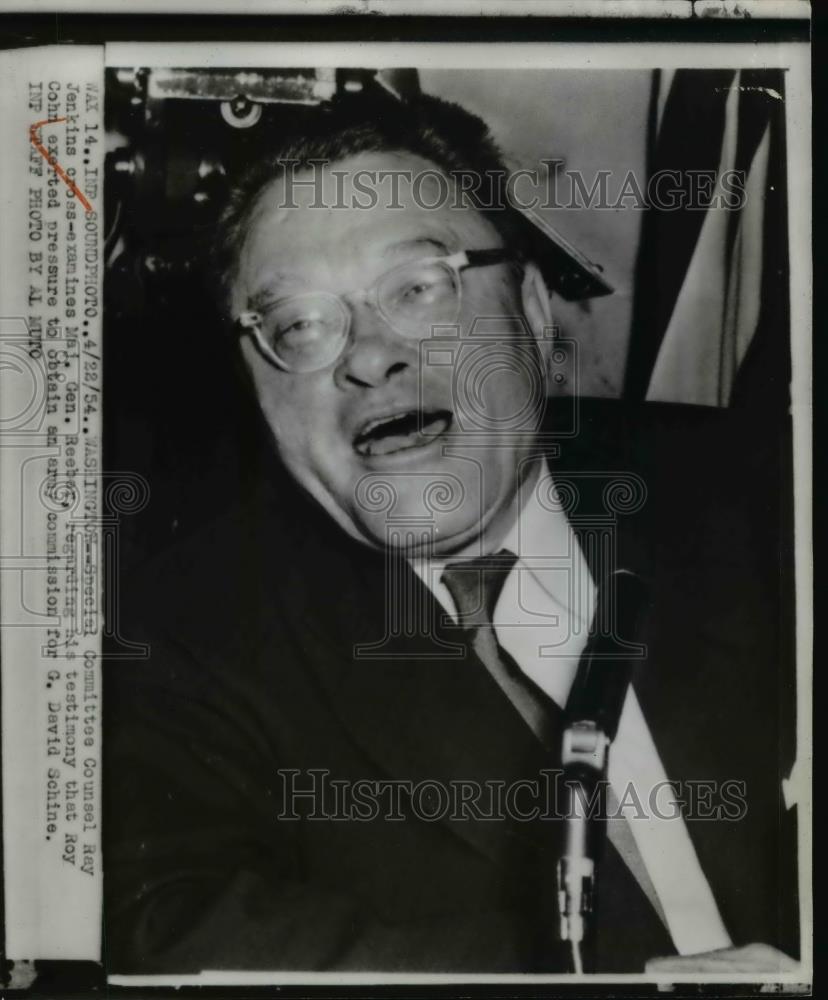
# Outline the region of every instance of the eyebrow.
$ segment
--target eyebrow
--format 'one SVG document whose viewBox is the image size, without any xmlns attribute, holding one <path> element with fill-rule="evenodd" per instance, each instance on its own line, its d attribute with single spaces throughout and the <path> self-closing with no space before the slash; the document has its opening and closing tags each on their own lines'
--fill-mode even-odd
<svg viewBox="0 0 828 1000">
<path fill-rule="evenodd" d="M 283 294 L 278 287 L 279 283 L 287 285 L 294 281 L 303 284 L 308 291 L 313 291 L 296 272 L 284 271 L 271 271 L 267 278 L 268 284 L 262 287 L 249 297 L 250 308 L 259 309 L 273 304 L 281 298 L 295 293 L 287 291 Z M 449 255 L 449 246 L 436 237 L 422 236 L 393 242 L 382 246 L 379 252 L 381 258 L 401 256 L 412 250 L 429 249 L 437 255 Z"/>
<path fill-rule="evenodd" d="M 385 247 L 383 251 L 385 255 L 391 255 L 403 253 L 411 249 L 423 247 L 429 247 L 441 253 L 448 254 L 448 246 L 440 240 L 433 237 L 419 237 L 417 238 L 400 241 Z"/>
</svg>

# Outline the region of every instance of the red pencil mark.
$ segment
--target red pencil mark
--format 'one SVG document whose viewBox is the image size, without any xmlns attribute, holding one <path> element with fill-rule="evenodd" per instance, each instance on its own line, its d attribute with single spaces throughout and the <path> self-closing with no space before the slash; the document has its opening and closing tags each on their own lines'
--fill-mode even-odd
<svg viewBox="0 0 828 1000">
<path fill-rule="evenodd" d="M 60 123 L 68 120 L 64 117 L 60 118 L 42 120 L 31 125 L 29 129 L 29 135 L 31 143 L 69 188 L 84 207 L 87 213 L 93 212 L 93 206 L 59 164 L 56 159 L 52 158 L 40 140 L 39 131 L 44 125 Z"/>
</svg>

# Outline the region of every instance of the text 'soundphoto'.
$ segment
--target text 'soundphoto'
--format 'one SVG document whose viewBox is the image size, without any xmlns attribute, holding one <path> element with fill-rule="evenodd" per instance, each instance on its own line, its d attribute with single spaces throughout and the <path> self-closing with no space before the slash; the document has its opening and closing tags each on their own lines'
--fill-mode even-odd
<svg viewBox="0 0 828 1000">
<path fill-rule="evenodd" d="M 0 324 L 3 499 L 3 852 L 6 985 L 35 986 L 51 962 L 88 964 L 112 987 L 242 983 L 559 982 L 741 983 L 804 992 L 810 984 L 808 526 L 801 511 L 808 414 L 807 79 L 802 45 L 650 48 L 616 45 L 587 60 L 585 47 L 502 46 L 302 45 L 254 43 L 36 48 L 40 63 L 0 53 L 4 116 L 0 212 L 5 212 Z"/>
</svg>

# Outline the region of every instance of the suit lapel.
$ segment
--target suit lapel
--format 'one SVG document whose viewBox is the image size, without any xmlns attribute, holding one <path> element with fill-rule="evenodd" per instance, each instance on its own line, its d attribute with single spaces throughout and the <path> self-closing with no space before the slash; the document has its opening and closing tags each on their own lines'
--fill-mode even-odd
<svg viewBox="0 0 828 1000">
<path fill-rule="evenodd" d="M 687 809 L 697 815 L 706 808 L 698 790 L 708 788 L 712 810 L 720 807 L 724 782 L 739 782 L 747 791 L 747 814 L 733 823 L 709 813 L 707 819 L 689 819 L 687 829 L 727 927 L 736 942 L 776 939 L 762 911 L 759 872 L 774 871 L 775 859 L 762 856 L 762 821 L 775 821 L 774 777 L 777 770 L 778 745 L 772 728 L 764 741 L 741 724 L 741 718 L 776 718 L 763 678 L 775 676 L 768 658 L 773 643 L 763 641 L 762 603 L 734 536 L 732 550 L 710 541 L 710 528 L 680 489 L 666 483 L 660 469 L 634 461 L 628 438 L 622 430 L 615 455 L 602 454 L 601 448 L 590 449 L 588 435 L 552 464 L 553 477 L 570 478 L 578 487 L 579 503 L 570 518 L 596 584 L 614 569 L 629 569 L 649 582 L 650 594 L 641 636 L 648 653 L 634 671 L 633 683 L 644 716 L 667 775 Z M 614 514 L 606 509 L 608 483 L 615 475 L 620 483 L 634 468 L 646 491 L 641 511 Z M 594 474 L 589 469 L 625 470 Z"/>
<path fill-rule="evenodd" d="M 326 610 L 326 622 L 309 639 L 313 646 L 307 662 L 322 686 L 331 709 L 378 770 L 393 779 L 414 783 L 425 782 L 421 804 L 428 813 L 445 814 L 441 821 L 456 834 L 491 859 L 502 864 L 519 845 L 529 846 L 533 837 L 526 825 L 510 819 L 452 816 L 453 806 L 446 808 L 445 796 L 456 795 L 462 783 L 480 788 L 479 809 L 485 817 L 504 808 L 491 798 L 496 784 L 506 787 L 521 779 L 540 780 L 540 769 L 551 766 L 540 745 L 483 665 L 453 630 L 441 621 L 445 612 L 404 559 L 379 556 L 350 544 L 341 551 L 326 549 L 326 569 L 303 599 Z M 340 580 L 340 599 L 331 607 L 330 580 Z"/>
</svg>

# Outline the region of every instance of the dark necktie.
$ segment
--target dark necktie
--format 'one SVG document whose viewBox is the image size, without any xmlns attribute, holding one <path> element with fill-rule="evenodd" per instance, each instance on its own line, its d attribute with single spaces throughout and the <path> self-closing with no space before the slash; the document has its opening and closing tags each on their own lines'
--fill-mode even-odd
<svg viewBox="0 0 828 1000">
<path fill-rule="evenodd" d="M 556 740 L 560 738 L 560 709 L 519 667 L 498 641 L 493 624 L 494 611 L 503 586 L 517 559 L 515 554 L 505 549 L 493 555 L 447 564 L 441 578 L 454 600 L 459 616 L 458 624 L 463 628 L 475 653 L 544 746 L 551 750 L 557 750 Z"/>
</svg>

